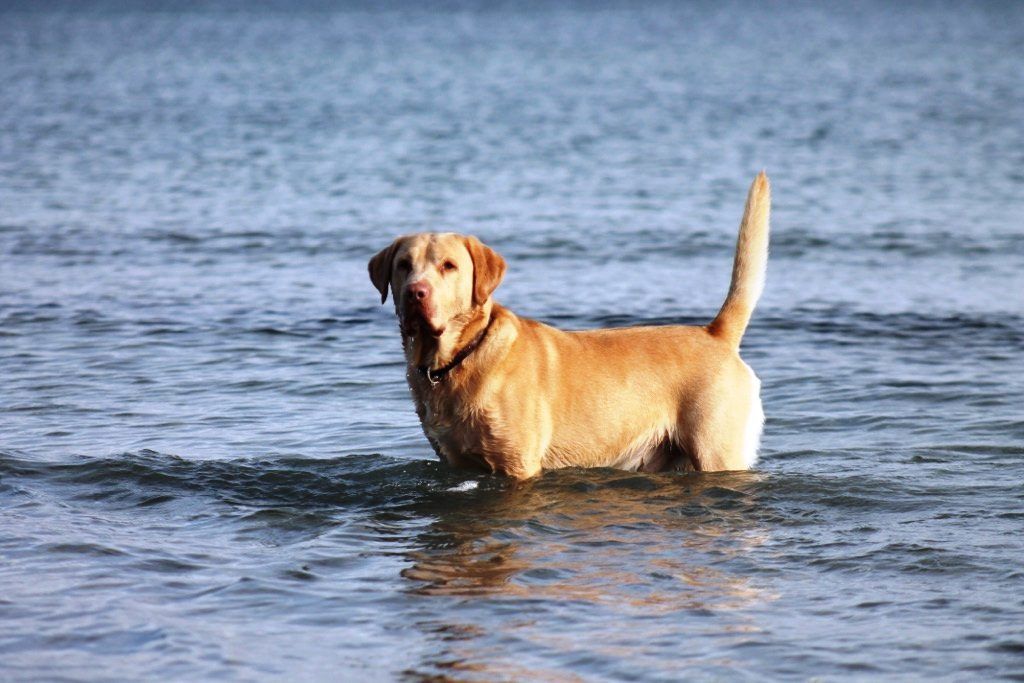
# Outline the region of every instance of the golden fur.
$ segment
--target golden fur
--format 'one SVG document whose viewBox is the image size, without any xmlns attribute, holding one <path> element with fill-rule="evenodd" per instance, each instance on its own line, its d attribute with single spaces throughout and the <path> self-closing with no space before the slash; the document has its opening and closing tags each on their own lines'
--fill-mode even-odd
<svg viewBox="0 0 1024 683">
<path fill-rule="evenodd" d="M 385 302 L 390 289 L 400 323 L 411 391 L 426 435 L 441 458 L 454 466 L 480 468 L 518 478 L 530 478 L 546 468 L 603 466 L 645 471 L 676 469 L 708 471 L 748 469 L 754 462 L 763 421 L 757 377 L 738 355 L 740 341 L 763 287 L 767 259 L 770 186 L 763 172 L 752 183 L 740 229 L 730 290 L 716 318 L 707 327 L 665 326 L 566 332 L 517 315 L 493 301 L 492 294 L 504 275 L 505 260 L 474 237 L 445 233 L 425 233 L 400 237 L 369 261 L 370 278 Z M 441 373 L 454 361 L 460 361 L 436 384 L 419 367 Z"/>
</svg>

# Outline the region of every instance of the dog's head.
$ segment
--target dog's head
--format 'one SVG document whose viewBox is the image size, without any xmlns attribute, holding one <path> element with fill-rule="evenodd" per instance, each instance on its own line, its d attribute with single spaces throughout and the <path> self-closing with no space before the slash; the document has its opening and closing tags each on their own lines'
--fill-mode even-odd
<svg viewBox="0 0 1024 683">
<path fill-rule="evenodd" d="M 447 330 L 464 325 L 474 311 L 484 305 L 503 278 L 506 266 L 503 258 L 476 238 L 452 233 L 422 233 L 398 238 L 392 244 L 375 255 L 368 263 L 370 279 L 381 295 L 382 304 L 386 301 L 390 289 L 404 333 L 411 336 L 421 333 L 440 338 Z"/>
</svg>

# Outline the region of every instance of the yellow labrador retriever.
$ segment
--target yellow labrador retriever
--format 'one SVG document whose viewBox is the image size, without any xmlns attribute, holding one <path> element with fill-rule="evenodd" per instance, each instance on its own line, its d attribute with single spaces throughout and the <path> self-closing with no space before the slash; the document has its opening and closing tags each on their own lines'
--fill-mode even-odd
<svg viewBox="0 0 1024 683">
<path fill-rule="evenodd" d="M 507 267 L 502 257 L 473 237 L 447 233 L 425 233 L 400 237 L 369 261 L 369 274 L 384 303 L 392 291 L 408 367 L 407 378 L 424 431 L 439 456 L 453 466 L 479 468 L 521 479 L 531 477 L 546 468 L 603 466 L 642 471 L 683 470 L 710 471 L 747 469 L 755 462 L 763 421 L 758 379 L 738 354 L 739 344 L 763 287 L 767 258 L 771 188 L 763 172 L 751 185 L 739 233 L 731 285 L 721 310 L 707 327 L 665 326 L 566 332 L 516 315 L 492 300 Z"/>
</svg>

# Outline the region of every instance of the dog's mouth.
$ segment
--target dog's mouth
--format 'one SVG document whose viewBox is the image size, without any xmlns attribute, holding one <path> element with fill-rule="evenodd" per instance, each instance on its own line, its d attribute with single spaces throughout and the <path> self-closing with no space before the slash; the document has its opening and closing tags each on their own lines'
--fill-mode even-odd
<svg viewBox="0 0 1024 683">
<path fill-rule="evenodd" d="M 435 312 L 432 306 L 414 303 L 407 306 L 402 321 L 402 329 L 407 336 L 414 337 L 420 335 L 427 335 L 436 338 L 442 336 L 445 331 L 445 326 L 432 321 Z"/>
</svg>

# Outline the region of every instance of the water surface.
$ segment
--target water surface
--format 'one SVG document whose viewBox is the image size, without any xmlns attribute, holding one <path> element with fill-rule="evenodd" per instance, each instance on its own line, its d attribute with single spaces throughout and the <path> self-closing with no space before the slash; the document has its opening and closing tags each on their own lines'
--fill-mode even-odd
<svg viewBox="0 0 1024 683">
<path fill-rule="evenodd" d="M 0 11 L 0 679 L 680 680 L 1024 679 L 1024 375 L 1024 125 L 1024 10 L 1012 4 L 822 7 L 744 4 L 453 4 L 429 11 L 397 2 L 384 7 L 308 5 L 34 5 Z M 767 422 L 760 465 L 748 474 L 642 475 L 604 470 L 552 472 L 524 485 L 450 470 L 434 461 L 411 408 L 394 321 L 366 278 L 365 261 L 396 234 L 432 228 L 476 233 L 506 256 L 510 270 L 496 296 L 515 311 L 567 328 L 709 321 L 725 295 L 745 186 L 764 167 L 776 193 L 769 284 L 742 350 L 762 379 Z"/>
</svg>

